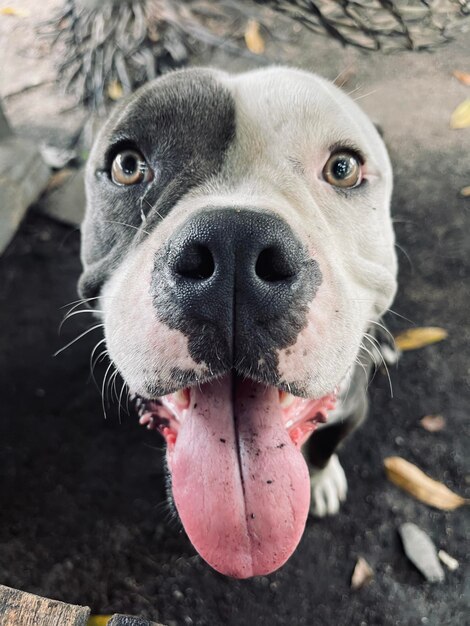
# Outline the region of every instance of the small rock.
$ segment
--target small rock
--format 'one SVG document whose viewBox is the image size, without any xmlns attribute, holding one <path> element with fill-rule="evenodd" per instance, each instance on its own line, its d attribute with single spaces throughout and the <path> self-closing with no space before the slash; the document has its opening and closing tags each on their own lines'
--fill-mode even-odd
<svg viewBox="0 0 470 626">
<path fill-rule="evenodd" d="M 363 557 L 359 557 L 357 561 L 352 575 L 351 582 L 351 588 L 354 590 L 360 589 L 371 581 L 373 577 L 373 570 L 367 562 Z"/>
<path fill-rule="evenodd" d="M 435 546 L 427 534 L 413 523 L 405 523 L 400 526 L 399 531 L 402 541 L 405 553 L 408 558 L 429 582 L 442 582 L 444 579 L 444 572 L 439 562 Z"/>
<path fill-rule="evenodd" d="M 441 415 L 425 415 L 420 421 L 423 428 L 429 432 L 439 432 L 444 428 L 446 423 L 444 417 Z"/>
<path fill-rule="evenodd" d="M 449 570 L 454 571 L 459 568 L 459 563 L 458 561 L 443 550 L 439 550 L 438 555 L 439 559 L 447 566 Z"/>
<path fill-rule="evenodd" d="M 63 168 L 75 159 L 76 159 L 77 155 L 75 150 L 66 149 L 46 144 L 42 144 L 39 149 L 44 162 L 50 167 L 58 170 Z"/>
</svg>

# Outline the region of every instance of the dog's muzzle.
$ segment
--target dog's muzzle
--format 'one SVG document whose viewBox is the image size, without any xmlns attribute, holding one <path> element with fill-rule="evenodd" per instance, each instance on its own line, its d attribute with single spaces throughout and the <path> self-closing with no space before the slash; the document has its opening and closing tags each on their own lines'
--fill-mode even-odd
<svg viewBox="0 0 470 626">
<path fill-rule="evenodd" d="M 156 255 L 152 285 L 153 302 L 159 319 L 187 336 L 191 357 L 198 363 L 204 362 L 213 373 L 220 373 L 234 367 L 243 375 L 256 373 L 255 379 L 273 384 L 280 384 L 277 368 L 277 352 L 294 343 L 299 332 L 307 324 L 307 309 L 321 281 L 321 273 L 317 262 L 309 257 L 306 249 L 285 221 L 276 215 L 245 209 L 209 209 L 200 212 L 186 221 L 183 225 Z"/>
</svg>

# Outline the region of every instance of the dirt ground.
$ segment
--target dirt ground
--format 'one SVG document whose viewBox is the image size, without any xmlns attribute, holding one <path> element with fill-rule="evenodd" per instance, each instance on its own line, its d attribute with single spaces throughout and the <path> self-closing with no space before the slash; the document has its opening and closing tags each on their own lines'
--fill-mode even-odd
<svg viewBox="0 0 470 626">
<path fill-rule="evenodd" d="M 165 504 L 161 443 L 157 435 L 138 426 L 136 417 L 110 404 L 104 420 L 100 392 L 90 378 L 89 355 L 101 335 L 96 329 L 54 359 L 51 354 L 92 325 L 85 314 L 74 317 L 57 334 L 66 304 L 76 300 L 75 284 L 80 271 L 78 231 L 31 212 L 0 262 L 0 583 L 69 602 L 89 605 L 95 613 L 121 612 L 150 617 L 169 626 L 200 625 L 414 626 L 419 624 L 463 626 L 470 623 L 469 511 L 439 512 L 413 500 L 388 482 L 383 471 L 383 458 L 400 454 L 462 495 L 470 496 L 469 441 L 470 374 L 470 199 L 459 198 L 458 189 L 470 183 L 470 130 L 450 131 L 448 125 L 449 114 L 470 91 L 450 76 L 453 69 L 470 70 L 470 37 L 464 31 L 449 45 L 434 53 L 371 55 L 344 49 L 324 38 L 304 35 L 281 53 L 274 42 L 268 48 L 269 58 L 313 70 L 331 79 L 344 70 L 351 76 L 346 86 L 383 130 L 395 169 L 394 213 L 400 263 L 400 289 L 387 322 L 394 331 L 412 326 L 439 325 L 450 331 L 447 341 L 405 355 L 392 371 L 393 399 L 385 376 L 378 373 L 370 388 L 372 410 L 368 421 L 346 444 L 339 455 L 349 479 L 349 498 L 337 517 L 324 520 L 309 519 L 301 544 L 286 566 L 271 576 L 240 582 L 220 576 L 200 561 Z M 2 92 L 11 121 L 19 131 L 51 142 L 61 128 L 63 142 L 76 131 L 78 111 L 62 124 L 61 107 L 69 115 L 54 86 L 31 88 L 14 95 L 12 68 L 3 72 Z M 405 558 L 396 529 L 405 521 L 415 522 L 461 564 L 442 584 L 428 584 Z M 364 556 L 375 571 L 373 582 L 357 592 L 350 590 L 351 574 L 358 556 Z M 218 53 L 205 56 L 198 61 L 238 71 L 254 64 Z M 437 434 L 421 428 L 420 417 L 430 413 L 443 413 L 447 426 Z M 95 374 L 99 386 L 105 370 L 102 365 Z M 21 57 L 9 48 L 9 64 Z"/>
</svg>

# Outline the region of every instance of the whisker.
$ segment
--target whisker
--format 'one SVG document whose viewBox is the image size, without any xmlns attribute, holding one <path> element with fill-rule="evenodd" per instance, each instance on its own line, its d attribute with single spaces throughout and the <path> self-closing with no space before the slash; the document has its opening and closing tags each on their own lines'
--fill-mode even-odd
<svg viewBox="0 0 470 626">
<path fill-rule="evenodd" d="M 109 392 L 111 397 L 111 401 L 113 400 L 113 396 L 117 402 L 119 399 L 117 394 L 116 381 L 117 377 L 119 373 L 116 367 L 115 370 L 111 376 L 110 379 L 109 388 Z M 112 385 L 111 383 L 112 380 Z"/>
<path fill-rule="evenodd" d="M 105 297 L 103 296 L 95 296 L 97 297 L 93 297 L 84 299 L 81 298 L 79 299 L 66 304 L 60 307 L 61 309 L 66 308 L 73 305 L 85 304 L 90 301 L 100 299 Z"/>
<path fill-rule="evenodd" d="M 119 225 L 128 227 L 135 230 L 140 232 L 144 232 L 145 234 L 150 235 L 150 233 L 141 227 L 142 226 L 137 227 L 133 225 L 118 221 L 112 220 L 105 220 L 105 222 Z"/>
<path fill-rule="evenodd" d="M 95 330 L 99 328 L 104 327 L 104 323 L 100 323 L 86 330 L 73 340 L 54 353 L 53 356 L 55 357 L 71 346 L 86 335 Z"/>
<path fill-rule="evenodd" d="M 150 208 L 150 210 L 154 210 L 160 219 L 163 220 L 164 218 L 158 211 L 155 207 L 156 207 L 156 203 L 155 205 L 151 205 L 151 204 L 146 198 L 142 198 L 141 201 L 145 201 L 146 203 Z"/>
<path fill-rule="evenodd" d="M 412 271 L 414 268 L 413 264 L 409 255 L 403 247 L 397 243 L 394 244 L 397 249 L 401 251 L 407 260 Z"/>
<path fill-rule="evenodd" d="M 378 91 L 378 89 L 375 89 L 371 91 L 364 94 L 360 95 L 355 98 L 353 98 L 353 101 L 357 101 L 360 99 L 368 97 L 368 96 L 372 95 Z"/>
<path fill-rule="evenodd" d="M 391 309 L 387 309 L 387 311 L 400 318 L 408 322 L 413 325 L 417 324 L 416 323 L 408 318 L 398 313 Z"/>
<path fill-rule="evenodd" d="M 118 400 L 118 415 L 119 423 L 121 423 L 121 409 L 124 409 L 129 416 L 129 412 L 127 407 L 127 411 L 126 408 L 122 406 L 122 397 L 126 387 L 127 387 L 125 380 L 123 380 Z"/>
<path fill-rule="evenodd" d="M 366 381 L 367 382 L 368 382 L 369 376 L 366 370 L 365 366 L 360 360 L 358 356 L 356 356 L 354 360 L 354 362 L 360 366 L 363 370 L 365 375 Z M 349 384 L 348 393 L 349 393 L 350 386 Z"/>
<path fill-rule="evenodd" d="M 380 349 L 380 345 L 378 341 L 368 333 L 365 333 L 364 336 L 375 349 L 378 353 L 383 365 L 386 372 L 390 388 L 390 397 L 393 398 L 393 388 L 391 378 L 388 367 Z M 377 346 L 373 343 L 372 339 L 376 342 Z"/>
<path fill-rule="evenodd" d="M 83 309 L 76 311 L 72 312 L 72 311 L 67 313 L 60 324 L 58 331 L 59 335 L 60 334 L 63 326 L 66 321 L 70 318 L 78 314 L 82 314 L 89 313 L 87 314 L 103 313 L 103 311 L 101 310 L 89 309 Z"/>
<path fill-rule="evenodd" d="M 99 359 L 103 354 L 107 354 L 108 351 L 106 347 L 98 356 L 95 360 L 93 360 L 96 351 L 100 345 L 106 342 L 106 338 L 104 337 L 95 345 L 90 355 L 89 363 L 90 367 L 90 373 L 93 378 L 94 376 L 94 369 Z"/>
<path fill-rule="evenodd" d="M 114 365 L 112 361 L 111 361 L 108 366 L 105 373 L 101 389 L 102 406 L 104 417 L 104 419 L 107 419 L 106 405 L 105 398 L 105 388 L 107 377 L 109 371 Z"/>
<path fill-rule="evenodd" d="M 345 93 L 347 94 L 346 95 L 350 96 L 354 93 L 361 89 L 362 87 L 362 85 L 358 85 L 350 91 Z"/>
<path fill-rule="evenodd" d="M 383 330 L 390 338 L 393 344 L 393 345 L 395 349 L 395 339 L 393 335 L 391 333 L 386 327 L 386 326 L 382 324 L 377 321 L 371 320 L 367 320 L 368 322 L 377 326 Z"/>
<path fill-rule="evenodd" d="M 105 348 L 104 350 L 99 353 L 99 354 L 93 362 L 92 362 L 90 358 L 90 377 L 93 381 L 98 391 L 100 391 L 100 388 L 95 376 L 94 372 L 95 368 L 99 361 L 103 359 L 103 361 L 106 356 L 109 356 L 108 350 Z M 97 344 L 92 354 L 94 354 L 95 351 L 98 346 Z"/>
</svg>

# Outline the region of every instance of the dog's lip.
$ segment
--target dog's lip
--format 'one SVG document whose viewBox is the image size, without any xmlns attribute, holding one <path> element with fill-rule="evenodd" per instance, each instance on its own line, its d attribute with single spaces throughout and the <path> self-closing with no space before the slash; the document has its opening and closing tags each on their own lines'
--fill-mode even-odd
<svg viewBox="0 0 470 626">
<path fill-rule="evenodd" d="M 294 395 L 278 387 L 280 406 L 284 420 L 284 424 L 294 444 L 300 448 L 317 428 L 318 424 L 327 422 L 329 411 L 335 408 L 339 386 L 336 386 L 333 391 L 318 398 L 305 398 Z M 190 407 L 191 399 L 191 391 L 197 385 L 190 387 L 184 387 L 174 392 L 152 399 L 146 399 L 136 394 L 131 394 L 131 400 L 134 400 L 139 416 L 139 423 L 150 430 L 158 430 L 165 438 L 170 454 L 174 446 L 178 433 L 179 426 L 184 417 L 184 413 Z M 276 386 L 265 385 L 268 389 Z"/>
</svg>

